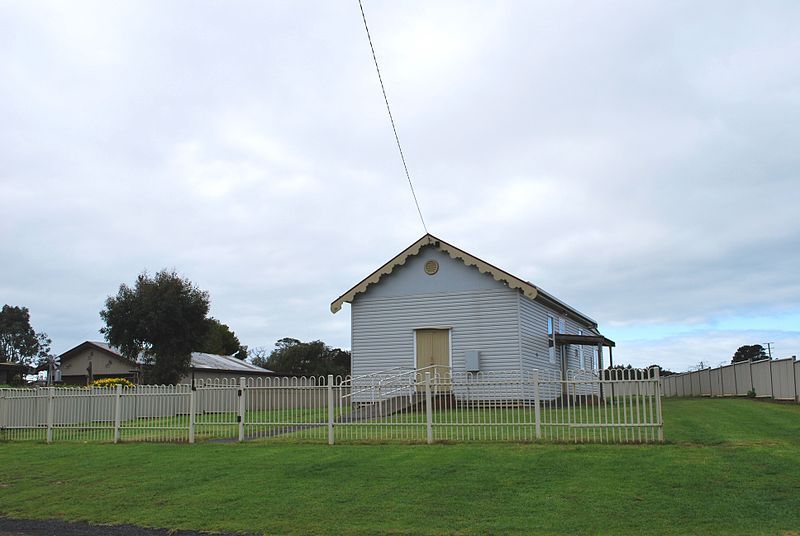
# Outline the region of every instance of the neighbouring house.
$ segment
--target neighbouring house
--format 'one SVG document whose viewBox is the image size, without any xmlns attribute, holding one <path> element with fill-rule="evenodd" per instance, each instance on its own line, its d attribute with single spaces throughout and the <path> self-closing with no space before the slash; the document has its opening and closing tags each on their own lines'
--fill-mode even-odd
<svg viewBox="0 0 800 536">
<path fill-rule="evenodd" d="M 9 362 L 0 362 L 0 385 L 12 384 L 21 381 L 24 383 L 24 376 L 29 373 L 30 367 L 24 364 Z"/>
<path fill-rule="evenodd" d="M 603 368 L 603 346 L 613 347 L 615 343 L 602 335 L 595 320 L 534 285 L 486 262 L 432 235 L 428 233 L 332 302 L 331 311 L 336 314 L 346 302 L 351 304 L 351 326 L 352 376 L 359 377 L 405 369 L 448 369 L 454 372 L 526 371 L 536 369 L 558 378 L 565 378 L 568 370 L 587 370 Z"/>
<path fill-rule="evenodd" d="M 86 385 L 92 380 L 115 377 L 125 378 L 137 384 L 141 377 L 142 367 L 141 363 L 128 359 L 117 350 L 103 342 L 87 341 L 59 355 L 61 380 L 64 384 L 79 385 Z M 194 380 L 236 379 L 242 377 L 256 377 L 275 376 L 275 373 L 234 357 L 193 352 L 191 358 L 190 372 L 178 382 L 189 385 Z"/>
</svg>

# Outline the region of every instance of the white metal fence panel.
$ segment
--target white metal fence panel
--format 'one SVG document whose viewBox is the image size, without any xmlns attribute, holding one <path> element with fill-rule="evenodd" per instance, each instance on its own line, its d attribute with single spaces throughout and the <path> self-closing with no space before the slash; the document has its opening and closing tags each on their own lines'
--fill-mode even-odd
<svg viewBox="0 0 800 536">
<path fill-rule="evenodd" d="M 58 389 L 50 388 L 48 395 L 50 399 L 48 412 L 53 418 L 48 418 L 49 426 L 48 441 L 107 441 L 113 439 L 115 403 L 115 389 L 109 388 L 92 388 L 86 389 L 76 388 Z"/>
<path fill-rule="evenodd" d="M 119 416 L 116 426 L 115 441 L 180 442 L 189 441 L 189 421 L 191 388 L 187 385 L 163 386 L 143 386 L 119 389 Z"/>
<path fill-rule="evenodd" d="M 142 386 L 131 388 L 0 389 L 0 438 L 7 440 L 72 441 L 128 441 L 193 442 L 197 439 L 240 441 L 248 439 L 333 442 L 362 441 L 531 441 L 541 439 L 577 442 L 639 442 L 663 440 L 660 400 L 661 388 L 656 370 L 569 371 L 564 379 L 558 375 L 540 376 L 540 371 L 454 374 L 448 369 L 431 368 L 366 378 L 259 378 L 197 382 L 195 386 Z"/>
<path fill-rule="evenodd" d="M 48 391 L 40 389 L 35 390 L 29 389 L 3 389 L 0 393 L 0 439 L 15 440 L 44 440 L 47 428 L 47 419 Z"/>
<path fill-rule="evenodd" d="M 243 422 L 242 439 L 275 438 L 327 441 L 328 407 L 328 389 L 326 377 L 276 377 L 274 378 L 251 378 L 246 381 L 244 392 L 245 396 Z M 341 378 L 333 379 L 341 383 Z"/>
</svg>

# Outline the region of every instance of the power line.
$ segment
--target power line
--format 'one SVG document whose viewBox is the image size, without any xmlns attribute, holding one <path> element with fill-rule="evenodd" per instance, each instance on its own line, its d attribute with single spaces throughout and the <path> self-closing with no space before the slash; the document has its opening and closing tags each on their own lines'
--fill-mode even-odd
<svg viewBox="0 0 800 536">
<path fill-rule="evenodd" d="M 368 27 L 363 5 L 362 0 L 358 0 L 362 16 L 372 55 L 376 69 L 387 110 L 396 142 L 404 169 L 416 208 L 426 234 L 428 234 L 428 230 L 423 217 L 420 207 L 407 166 L 391 110 L 379 67 L 378 62 Z"/>
</svg>

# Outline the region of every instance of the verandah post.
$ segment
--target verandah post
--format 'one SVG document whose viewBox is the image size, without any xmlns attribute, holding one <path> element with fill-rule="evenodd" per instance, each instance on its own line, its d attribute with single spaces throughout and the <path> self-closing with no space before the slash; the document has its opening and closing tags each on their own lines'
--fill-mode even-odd
<svg viewBox="0 0 800 536">
<path fill-rule="evenodd" d="M 244 377 L 240 377 L 239 381 L 238 396 L 239 405 L 237 418 L 238 424 L 238 441 L 240 442 L 244 440 L 244 424 L 246 412 L 246 392 L 245 394 L 246 380 Z"/>
<path fill-rule="evenodd" d="M 333 388 L 334 376 L 330 373 L 327 377 L 327 402 L 328 414 L 327 418 L 328 438 L 328 444 L 333 445 L 335 441 L 334 434 L 334 393 Z"/>
<path fill-rule="evenodd" d="M 432 407 L 431 384 L 431 376 L 430 372 L 425 372 L 425 389 L 426 411 L 427 444 L 433 444 L 432 418 Z"/>
<path fill-rule="evenodd" d="M 53 387 L 48 387 L 48 398 L 46 420 L 46 440 L 47 444 L 52 443 L 53 437 L 54 404 L 55 388 Z"/>
<path fill-rule="evenodd" d="M 541 439 L 541 419 L 540 396 L 539 370 L 537 369 L 533 371 L 533 379 L 534 405 L 535 427 L 535 433 L 536 439 Z"/>
<path fill-rule="evenodd" d="M 120 439 L 121 411 L 121 397 L 122 385 L 118 384 L 115 390 L 114 417 L 114 437 L 113 442 L 118 443 Z"/>
</svg>

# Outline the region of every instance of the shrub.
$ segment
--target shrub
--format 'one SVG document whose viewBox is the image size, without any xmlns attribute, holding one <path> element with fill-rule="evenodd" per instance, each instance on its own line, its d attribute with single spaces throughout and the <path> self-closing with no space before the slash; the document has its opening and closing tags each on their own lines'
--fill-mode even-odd
<svg viewBox="0 0 800 536">
<path fill-rule="evenodd" d="M 754 389 L 752 389 L 747 392 L 747 397 L 754 398 L 756 397 L 756 393 Z"/>
<path fill-rule="evenodd" d="M 134 387 L 135 385 L 127 379 L 123 378 L 103 378 L 105 379 L 94 380 L 90 385 L 90 387 L 114 387 L 120 385 L 123 387 Z"/>
</svg>

